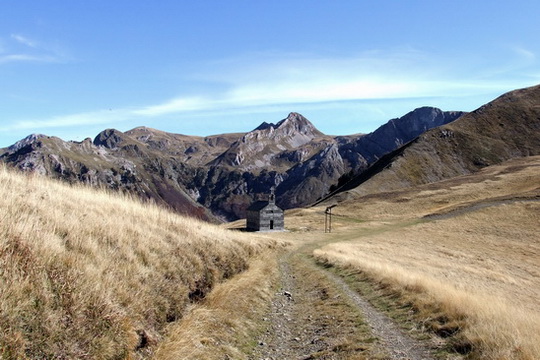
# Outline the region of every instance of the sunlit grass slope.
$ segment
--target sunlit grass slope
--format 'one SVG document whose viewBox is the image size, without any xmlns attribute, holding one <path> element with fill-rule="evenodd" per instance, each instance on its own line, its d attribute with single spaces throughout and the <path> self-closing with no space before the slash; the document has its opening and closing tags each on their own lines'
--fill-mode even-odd
<svg viewBox="0 0 540 360">
<path fill-rule="evenodd" d="M 184 218 L 150 204 L 144 204 L 122 196 L 81 187 L 72 187 L 36 176 L 26 176 L 0 167 L 0 359 L 46 358 L 111 359 L 138 358 L 150 355 L 162 338 L 167 324 L 181 318 L 188 304 L 204 297 L 216 283 L 246 269 L 250 258 L 275 244 L 269 240 L 256 240 L 238 232 L 229 231 L 189 218 Z"/>
<path fill-rule="evenodd" d="M 322 262 L 356 270 L 361 278 L 370 280 L 386 291 L 398 296 L 404 304 L 410 305 L 424 326 L 444 337 L 453 337 L 459 351 L 471 351 L 470 358 L 493 359 L 540 359 L 540 182 L 540 157 L 513 160 L 504 164 L 486 169 L 478 174 L 413 189 L 361 198 L 341 204 L 333 209 L 334 221 L 333 243 L 315 251 L 315 256 Z M 438 213 L 435 217 L 423 217 L 431 213 Z"/>
</svg>

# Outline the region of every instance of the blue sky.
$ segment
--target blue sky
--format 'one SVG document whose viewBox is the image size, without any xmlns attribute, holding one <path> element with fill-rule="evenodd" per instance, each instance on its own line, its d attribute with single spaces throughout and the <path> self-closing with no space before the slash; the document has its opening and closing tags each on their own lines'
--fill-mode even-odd
<svg viewBox="0 0 540 360">
<path fill-rule="evenodd" d="M 540 20 L 540 2 L 531 0 L 495 1 L 417 1 L 338 1 L 247 1 L 39 0 L 1 0 L 0 5 L 0 147 L 7 146 L 31 133 L 40 133 L 78 141 L 94 136 L 106 127 L 125 131 L 138 126 L 147 126 L 170 132 L 199 135 L 250 131 L 262 122 L 277 122 L 293 111 L 300 112 L 327 134 L 339 135 L 373 131 L 388 120 L 421 106 L 434 106 L 446 110 L 473 110 L 504 92 L 540 83 Z"/>
</svg>

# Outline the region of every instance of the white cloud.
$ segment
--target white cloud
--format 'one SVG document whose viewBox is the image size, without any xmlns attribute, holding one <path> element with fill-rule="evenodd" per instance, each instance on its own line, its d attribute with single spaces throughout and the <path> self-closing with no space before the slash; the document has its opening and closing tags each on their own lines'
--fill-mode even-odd
<svg viewBox="0 0 540 360">
<path fill-rule="evenodd" d="M 98 111 L 72 114 L 60 116 L 56 116 L 46 119 L 33 119 L 17 121 L 8 126 L 0 127 L 0 131 L 26 130 L 54 128 L 69 127 L 85 125 L 104 124 L 116 122 L 121 122 L 130 118 L 130 111 L 123 109 L 118 111 L 106 110 L 102 110 Z"/>
<path fill-rule="evenodd" d="M 246 55 L 242 58 L 230 59 L 208 63 L 203 70 L 194 75 L 190 75 L 188 80 L 195 82 L 212 82 L 220 86 L 209 86 L 205 95 L 191 94 L 176 97 L 161 104 L 149 106 L 133 111 L 133 115 L 148 116 L 160 116 L 168 114 L 201 111 L 214 111 L 218 109 L 234 109 L 282 104 L 328 102 L 361 99 L 396 98 L 418 96 L 420 76 L 414 73 L 411 64 L 425 55 L 408 49 L 402 57 L 372 52 L 365 53 L 361 56 L 337 59 L 313 57 L 301 54 L 288 55 L 272 53 Z M 408 68 L 409 76 L 404 76 L 399 72 L 404 68 Z M 420 95 L 432 95 L 431 91 L 425 90 Z M 423 73 L 429 73 L 424 66 Z"/>
<path fill-rule="evenodd" d="M 521 58 L 526 61 L 530 62 L 534 62 L 537 58 L 535 53 L 527 49 L 520 46 L 513 46 L 513 51 Z"/>
<path fill-rule="evenodd" d="M 309 57 L 304 55 L 280 56 L 274 55 L 261 59 L 254 57 L 214 64 L 214 68 L 199 76 L 204 80 L 211 79 L 227 86 L 229 90 L 217 95 L 223 102 L 253 105 L 257 103 L 267 104 L 274 102 L 289 103 L 351 100 L 355 99 L 400 98 L 424 96 L 432 96 L 445 93 L 449 86 L 453 88 L 459 79 L 452 79 L 453 75 L 439 70 L 442 61 L 433 56 L 417 51 L 407 49 L 402 51 L 392 52 L 370 51 L 354 57 L 332 58 Z"/>
<path fill-rule="evenodd" d="M 4 63 L 15 62 L 54 62 L 59 61 L 54 56 L 44 55 L 17 54 L 10 54 L 6 55 L 0 55 L 0 64 Z"/>
<path fill-rule="evenodd" d="M 254 54 L 240 58 L 230 59 L 209 63 L 206 69 L 190 77 L 191 81 L 208 82 L 212 81 L 219 86 L 209 87 L 206 96 L 196 95 L 181 96 L 157 105 L 149 106 L 133 112 L 138 115 L 149 116 L 158 116 L 177 113 L 214 111 L 218 110 L 262 107 L 278 104 L 313 103 L 323 103 L 355 100 L 396 99 L 447 96 L 464 96 L 513 88 L 499 79 L 474 79 L 470 74 L 460 73 L 456 67 L 433 55 L 409 49 L 393 52 L 371 51 L 353 57 L 335 58 L 310 57 L 304 54 Z"/>
</svg>

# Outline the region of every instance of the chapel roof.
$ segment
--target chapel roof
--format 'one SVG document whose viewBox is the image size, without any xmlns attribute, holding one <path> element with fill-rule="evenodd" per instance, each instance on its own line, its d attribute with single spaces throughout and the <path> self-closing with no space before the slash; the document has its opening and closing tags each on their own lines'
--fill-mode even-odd
<svg viewBox="0 0 540 360">
<path fill-rule="evenodd" d="M 250 211 L 259 211 L 261 210 L 270 204 L 269 201 L 257 201 L 250 206 L 249 206 L 247 210 Z"/>
</svg>

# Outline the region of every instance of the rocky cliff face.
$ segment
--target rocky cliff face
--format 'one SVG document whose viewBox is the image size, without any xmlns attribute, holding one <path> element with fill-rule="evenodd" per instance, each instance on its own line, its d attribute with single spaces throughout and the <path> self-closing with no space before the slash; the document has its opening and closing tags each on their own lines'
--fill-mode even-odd
<svg viewBox="0 0 540 360">
<path fill-rule="evenodd" d="M 369 164 L 377 160 L 382 156 L 402 146 L 428 130 L 451 122 L 455 120 L 465 113 L 454 111 L 443 112 L 439 109 L 430 107 L 422 107 L 411 112 L 400 118 L 392 119 L 372 133 L 357 138 L 344 144 L 341 148 L 344 156 L 355 164 L 360 156 Z"/>
<path fill-rule="evenodd" d="M 95 186 L 99 185 L 133 193 L 171 207 L 177 211 L 208 220 L 232 220 L 245 216 L 245 210 L 256 197 L 275 186 L 278 206 L 289 208 L 308 205 L 325 196 L 344 176 L 362 171 L 385 154 L 410 141 L 426 130 L 453 121 L 463 113 L 457 112 L 445 112 L 432 108 L 420 108 L 401 118 L 391 120 L 376 131 L 368 135 L 331 137 L 320 132 L 302 115 L 294 113 L 276 124 L 264 123 L 252 131 L 242 134 L 227 134 L 204 137 L 196 137 L 173 134 L 143 127 L 124 132 L 113 129 L 104 130 L 92 140 L 88 138 L 82 142 L 65 142 L 60 139 L 43 135 L 31 135 L 5 150 L 0 159 L 22 170 L 31 171 L 73 182 L 81 182 Z"/>
</svg>

